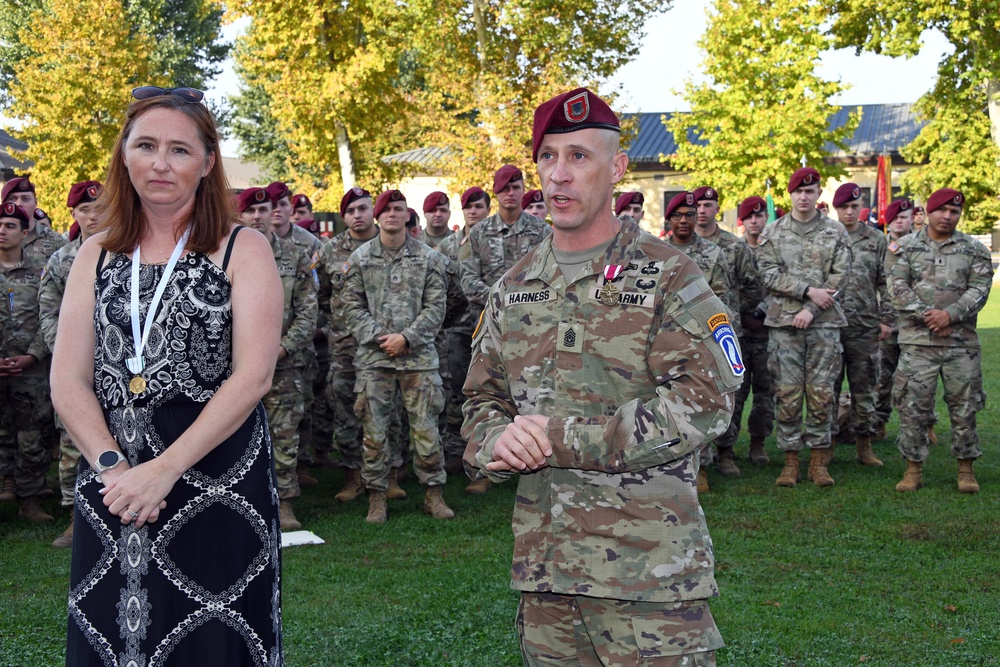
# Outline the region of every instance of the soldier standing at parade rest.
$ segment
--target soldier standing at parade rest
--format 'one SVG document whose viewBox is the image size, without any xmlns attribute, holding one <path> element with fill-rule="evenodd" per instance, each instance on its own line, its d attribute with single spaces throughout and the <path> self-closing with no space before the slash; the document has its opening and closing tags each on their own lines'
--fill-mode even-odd
<svg viewBox="0 0 1000 667">
<path fill-rule="evenodd" d="M 613 213 L 613 187 L 625 174 L 629 158 L 619 149 L 619 120 L 605 102 L 585 89 L 577 89 L 542 104 L 534 113 L 533 152 L 555 232 L 524 257 L 493 286 L 473 343 L 473 357 L 466 386 L 466 463 L 470 472 L 502 481 L 520 472 L 512 522 L 515 542 L 511 584 L 522 593 L 516 624 L 525 665 L 715 665 L 715 650 L 724 645 L 706 601 L 717 593 L 711 542 L 695 486 L 698 447 L 724 431 L 731 417 L 732 395 L 738 386 L 739 350 L 724 308 L 692 260 Z"/>
<path fill-rule="evenodd" d="M 342 314 L 357 343 L 354 365 L 357 373 L 355 410 L 364 427 L 362 480 L 369 493 L 369 510 L 366 520 L 373 524 L 387 521 L 386 494 L 389 478 L 391 449 L 388 435 L 395 391 L 399 388 L 409 421 L 414 470 L 420 482 L 427 487 L 423 510 L 438 520 L 454 518 L 441 493 L 446 477 L 436 419 L 444 405 L 435 338 L 445 319 L 447 299 L 446 259 L 438 252 L 407 235 L 405 224 L 409 216 L 404 195 L 396 189 L 383 192 L 375 202 L 374 214 L 379 224 L 379 235 L 353 253 L 346 263 L 346 281 L 342 294 Z"/>
<path fill-rule="evenodd" d="M 52 424 L 53 412 L 49 397 L 48 368 L 49 351 L 39 326 L 38 310 L 39 287 L 45 259 L 38 254 L 30 255 L 22 250 L 22 244 L 28 236 L 31 215 L 18 205 L 8 202 L 0 205 L 0 273 L 7 279 L 7 289 L 2 306 L 8 308 L 10 315 L 4 347 L 0 350 L 0 402 L 4 407 L 0 424 L 0 474 L 4 476 L 3 500 L 20 499 L 19 517 L 35 522 L 53 521 L 53 517 L 42 509 L 39 502 L 45 491 L 45 475 L 51 461 L 52 451 L 46 439 L 46 426 Z"/>
<path fill-rule="evenodd" d="M 819 172 L 805 166 L 793 173 L 787 189 L 791 196 L 791 212 L 765 228 L 759 239 L 757 257 L 763 281 L 770 295 L 765 325 L 770 327 L 768 349 L 770 369 L 775 385 L 778 448 L 785 452 L 785 465 L 775 484 L 792 488 L 799 480 L 799 451 L 804 447 L 810 449 L 809 477 L 817 486 L 832 486 L 834 482 L 826 467 L 826 455 L 829 451 L 829 436 L 834 407 L 834 382 L 840 377 L 842 348 L 839 329 L 848 324 L 838 299 L 850 272 L 851 261 L 850 240 L 842 225 L 822 215 L 815 207 L 821 193 Z M 802 400 L 806 402 L 806 418 L 803 429 Z"/>
<path fill-rule="evenodd" d="M 856 460 L 865 466 L 882 467 L 882 462 L 873 453 L 871 445 L 877 427 L 876 404 L 876 385 L 879 365 L 877 341 L 882 341 L 891 334 L 892 312 L 887 292 L 885 267 L 886 245 L 884 234 L 860 222 L 858 216 L 862 206 L 862 190 L 857 184 L 849 182 L 841 185 L 834 194 L 833 205 L 839 221 L 847 231 L 851 247 L 851 272 L 848 280 L 842 284 L 843 295 L 840 299 L 848 325 L 841 329 L 842 369 L 835 382 L 834 405 L 838 405 L 842 378 L 846 375 L 851 395 L 851 413 L 849 422 L 855 438 Z M 834 434 L 831 430 L 830 445 L 832 454 Z"/>
<path fill-rule="evenodd" d="M 548 214 L 542 191 L 534 189 L 526 192 L 522 195 L 521 205 L 524 212 L 541 220 L 545 220 Z"/>
<path fill-rule="evenodd" d="M 33 213 L 37 208 L 37 201 L 35 187 L 28 177 L 16 177 L 7 182 L 0 193 L 0 203 L 13 203 L 29 213 L 29 227 L 28 234 L 22 245 L 24 255 L 39 255 L 41 264 L 44 265 L 55 251 L 66 244 L 67 240 L 47 226 L 38 224 Z"/>
<path fill-rule="evenodd" d="M 97 213 L 96 202 L 103 189 L 98 181 L 90 180 L 76 183 L 72 186 L 67 197 L 67 205 L 71 211 L 71 216 L 80 231 L 79 236 L 58 250 L 49 258 L 41 278 L 39 296 L 39 326 L 50 354 L 54 349 L 60 309 L 70 270 L 82 243 L 99 230 L 100 222 Z M 59 433 L 59 447 L 60 455 L 58 465 L 59 482 L 61 491 L 61 506 L 72 508 L 74 504 L 75 488 L 79 463 L 80 453 L 57 416 L 56 422 Z M 68 548 L 72 546 L 73 528 L 71 511 L 71 521 L 65 532 L 53 541 L 52 546 L 58 548 Z"/>
<path fill-rule="evenodd" d="M 641 192 L 623 192 L 617 199 L 615 205 L 615 215 L 620 218 L 625 214 L 638 224 L 644 218 L 644 197 Z"/>
<path fill-rule="evenodd" d="M 943 188 L 933 193 L 927 200 L 927 225 L 892 252 L 897 258 L 890 271 L 889 288 L 891 299 L 898 313 L 900 357 L 893 390 L 894 400 L 900 416 L 900 433 L 896 444 L 908 465 L 903 477 L 896 491 L 914 491 L 922 486 L 922 465 L 928 454 L 927 423 L 933 418 L 937 379 L 940 374 L 952 429 L 951 453 L 958 461 L 958 490 L 963 493 L 977 493 L 980 488 L 974 476 L 973 463 L 981 454 L 975 414 L 984 407 L 986 397 L 982 384 L 980 343 L 976 329 L 978 313 L 987 302 L 992 283 L 993 271 L 990 253 L 981 243 L 956 229 L 965 203 L 964 195 L 955 189 Z"/>
<path fill-rule="evenodd" d="M 305 368 L 312 345 L 313 331 L 317 317 L 317 303 L 310 258 L 295 244 L 278 238 L 271 225 L 273 202 L 266 189 L 255 187 L 243 191 L 236 199 L 236 210 L 243 224 L 264 234 L 270 244 L 283 288 L 283 313 L 281 338 L 276 354 L 276 365 L 270 390 L 263 400 L 268 419 L 274 456 L 281 530 L 299 530 L 302 526 L 294 514 L 291 500 L 301 495 L 297 471 L 299 451 L 299 423 L 304 418 Z"/>
<path fill-rule="evenodd" d="M 750 442 L 749 459 L 756 464 L 767 464 L 770 460 L 764 449 L 765 440 L 773 430 L 775 402 L 773 382 L 768 366 L 768 328 L 764 325 L 767 309 L 767 291 L 762 282 L 756 299 L 763 303 L 743 318 L 743 335 L 739 339 L 747 372 L 736 398 L 733 420 L 738 424 L 742 423 L 743 407 L 752 389 L 753 397 L 748 423 Z M 767 206 L 765 200 L 758 196 L 751 196 L 742 201 L 738 208 L 738 219 L 742 222 L 744 230 L 743 241 L 754 256 L 755 263 L 758 249 L 758 240 L 767 223 Z"/>
</svg>

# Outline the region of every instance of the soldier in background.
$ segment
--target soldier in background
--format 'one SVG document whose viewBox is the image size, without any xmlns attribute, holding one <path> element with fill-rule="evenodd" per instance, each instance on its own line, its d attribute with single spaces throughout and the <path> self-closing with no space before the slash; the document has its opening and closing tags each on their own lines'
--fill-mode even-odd
<svg viewBox="0 0 1000 667">
<path fill-rule="evenodd" d="M 547 208 L 541 190 L 534 189 L 528 191 L 522 196 L 521 205 L 525 213 L 544 221 L 548 215 Z"/>
<path fill-rule="evenodd" d="M 631 218 L 637 223 L 640 223 L 644 216 L 644 197 L 642 193 L 631 191 L 622 193 L 617 199 L 615 205 L 615 215 L 620 218 L 625 215 Z"/>
<path fill-rule="evenodd" d="M 303 194 L 296 194 L 291 197 L 290 202 L 292 208 L 292 212 L 289 218 L 292 224 L 297 224 L 302 221 L 313 219 L 313 207 L 311 201 L 307 195 Z"/>
<path fill-rule="evenodd" d="M 916 206 L 914 208 L 912 224 L 912 231 L 916 232 L 921 230 L 924 228 L 926 219 L 926 213 L 924 207 Z"/>
<path fill-rule="evenodd" d="M 76 183 L 72 186 L 67 197 L 67 205 L 71 211 L 71 216 L 80 231 L 79 236 L 55 252 L 48 261 L 40 281 L 39 302 L 39 326 L 50 355 L 54 349 L 60 309 L 70 270 L 82 243 L 95 233 L 100 225 L 96 207 L 96 202 L 103 188 L 98 181 L 90 180 Z M 70 508 L 74 507 L 75 489 L 80 453 L 56 415 L 55 420 L 59 435 L 59 455 L 58 469 L 61 498 L 61 506 Z M 58 548 L 68 548 L 72 546 L 73 526 L 71 510 L 71 521 L 65 532 L 53 541 L 52 546 Z"/>
<path fill-rule="evenodd" d="M 450 201 L 446 193 L 439 191 L 431 192 L 423 201 L 423 210 L 426 222 L 426 226 L 417 237 L 417 239 L 433 248 L 437 249 L 446 238 L 455 233 L 448 227 L 451 215 Z"/>
<path fill-rule="evenodd" d="M 19 517 L 35 522 L 46 522 L 55 519 L 43 510 L 38 502 L 45 492 L 45 475 L 52 458 L 52 449 L 47 440 L 46 431 L 53 424 L 53 409 L 49 398 L 48 367 L 49 351 L 39 326 L 39 287 L 45 259 L 38 253 L 30 254 L 22 250 L 22 243 L 28 238 L 31 215 L 18 205 L 8 202 L 0 205 L 0 271 L 7 280 L 6 306 L 10 313 L 5 344 L 0 351 L 0 402 L 5 408 L 0 414 L 0 472 L 5 478 L 2 490 L 5 498 L 15 494 L 20 501 Z"/>
<path fill-rule="evenodd" d="M 952 429 L 951 453 L 958 461 L 958 490 L 962 493 L 977 493 L 980 488 L 974 475 L 973 463 L 981 454 L 975 416 L 985 405 L 981 368 L 981 351 L 976 326 L 978 313 L 987 302 L 992 283 L 993 273 L 990 253 L 982 244 L 956 229 L 965 203 L 962 192 L 944 187 L 933 193 L 927 200 L 927 225 L 892 252 L 897 258 L 891 269 L 889 288 L 892 302 L 898 313 L 900 360 L 894 383 L 894 400 L 900 416 L 899 451 L 907 461 L 907 468 L 896 490 L 901 492 L 914 491 L 922 486 L 922 465 L 928 454 L 927 422 L 933 417 L 937 380 L 940 375 Z"/>
<path fill-rule="evenodd" d="M 24 255 L 38 255 L 42 267 L 56 250 L 66 244 L 67 240 L 47 226 L 38 225 L 33 213 L 37 208 L 37 201 L 35 187 L 28 177 L 16 177 L 7 182 L 0 193 L 0 203 L 13 203 L 29 213 L 29 232 L 22 245 Z"/>
<path fill-rule="evenodd" d="M 767 291 L 762 282 L 756 298 L 761 304 L 742 319 L 743 335 L 739 340 L 746 370 L 740 389 L 737 393 L 733 419 L 736 424 L 742 424 L 743 407 L 752 389 L 753 395 L 752 405 L 748 419 L 748 430 L 750 438 L 749 459 L 756 464 L 766 464 L 770 460 L 765 450 L 765 440 L 773 430 L 775 404 L 773 382 L 768 366 L 768 328 L 764 325 L 767 309 Z M 760 196 L 751 196 L 742 201 L 738 208 L 738 217 L 742 222 L 744 229 L 743 241 L 754 255 L 755 261 L 758 248 L 758 240 L 767 222 L 767 204 Z"/>
<path fill-rule="evenodd" d="M 818 486 L 830 486 L 835 483 L 825 466 L 833 408 L 834 383 L 840 376 L 841 356 L 840 329 L 848 324 L 838 299 L 850 272 L 851 259 L 850 240 L 843 226 L 819 213 L 815 205 L 821 193 L 819 172 L 811 168 L 801 168 L 792 175 L 787 189 L 793 202 L 791 212 L 765 228 L 758 241 L 757 259 L 763 281 L 770 295 L 765 325 L 769 327 L 768 355 L 771 373 L 775 384 L 777 438 L 778 448 L 785 452 L 785 465 L 775 484 L 792 488 L 799 480 L 799 451 L 804 447 L 810 449 L 809 478 Z M 806 421 L 803 429 L 803 399 L 806 405 Z"/>
<path fill-rule="evenodd" d="M 441 491 L 446 479 L 436 417 L 444 406 L 435 339 L 445 317 L 447 294 L 444 256 L 407 235 L 405 225 L 409 216 L 404 195 L 399 190 L 388 190 L 378 197 L 373 212 L 379 224 L 379 235 L 353 253 L 347 262 L 346 281 L 342 294 L 342 310 L 347 326 L 358 343 L 354 363 L 357 375 L 355 411 L 364 424 L 362 480 L 369 493 L 369 511 L 365 521 L 383 524 L 387 519 L 386 494 L 390 470 L 389 428 L 395 391 L 399 388 L 409 421 L 414 468 L 420 482 L 427 487 L 423 510 L 438 520 L 454 518 L 454 512 L 446 505 Z"/>
</svg>

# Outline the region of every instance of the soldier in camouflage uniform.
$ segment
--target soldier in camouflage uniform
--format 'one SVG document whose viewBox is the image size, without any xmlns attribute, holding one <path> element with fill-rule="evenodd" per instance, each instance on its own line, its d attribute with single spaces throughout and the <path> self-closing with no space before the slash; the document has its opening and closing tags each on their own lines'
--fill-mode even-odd
<svg viewBox="0 0 1000 667">
<path fill-rule="evenodd" d="M 436 418 L 444 405 L 435 338 L 444 320 L 447 302 L 446 257 L 407 235 L 405 225 L 408 215 L 405 198 L 399 190 L 388 190 L 378 197 L 373 211 L 380 227 L 379 236 L 352 253 L 347 263 L 345 284 L 341 294 L 343 316 L 358 345 L 354 363 L 357 374 L 355 410 L 363 425 L 364 460 L 361 477 L 369 493 L 368 523 L 383 523 L 387 520 L 386 499 L 390 468 L 390 448 L 387 434 L 393 406 L 392 398 L 398 386 L 408 418 L 415 473 L 421 483 L 427 486 L 423 510 L 438 520 L 454 518 L 441 493 L 446 477 Z"/>
<path fill-rule="evenodd" d="M 49 351 L 39 327 L 38 302 L 40 279 L 45 265 L 40 255 L 23 253 L 21 244 L 28 235 L 30 214 L 19 206 L 10 202 L 0 205 L 0 272 L 8 279 L 4 305 L 9 309 L 10 317 L 5 345 L 0 351 L 0 402 L 4 407 L 0 429 L 0 474 L 14 479 L 17 497 L 21 502 L 19 516 L 31 521 L 52 521 L 53 517 L 42 510 L 39 501 L 45 490 L 45 475 L 52 458 L 52 451 L 47 441 L 45 427 L 53 421 L 52 405 L 49 399 L 48 372 Z"/>
<path fill-rule="evenodd" d="M 792 211 L 765 228 L 759 239 L 757 257 L 761 275 L 770 295 L 765 325 L 770 327 L 768 349 L 770 369 L 775 385 L 778 448 L 785 452 L 785 465 L 775 484 L 793 487 L 799 480 L 799 451 L 804 447 L 810 449 L 809 478 L 819 486 L 831 486 L 834 482 L 826 467 L 833 403 L 834 385 L 840 374 L 842 348 L 839 329 L 848 324 L 837 298 L 850 273 L 851 257 L 850 242 L 844 226 L 820 214 L 815 205 L 821 192 L 819 172 L 811 168 L 801 168 L 792 175 L 788 188 L 792 201 Z M 802 427 L 802 400 L 806 402 L 806 421 Z"/>
<path fill-rule="evenodd" d="M 39 326 L 50 354 L 54 349 L 59 313 L 70 269 L 83 242 L 97 231 L 100 225 L 96 201 L 103 187 L 98 181 L 83 181 L 72 185 L 67 198 L 67 205 L 71 210 L 71 216 L 80 229 L 80 236 L 55 252 L 49 259 L 40 281 L 39 302 Z M 59 433 L 59 456 L 58 468 L 62 507 L 72 508 L 74 504 L 75 486 L 79 464 L 80 452 L 56 415 L 56 423 Z M 71 512 L 71 522 L 64 533 L 51 543 L 55 548 L 68 548 L 72 546 L 73 526 Z"/>
<path fill-rule="evenodd" d="M 914 491 L 922 486 L 922 465 L 928 454 L 927 424 L 933 415 L 937 378 L 941 377 L 952 428 L 952 454 L 958 461 L 958 490 L 963 493 L 975 493 L 980 490 L 973 471 L 973 461 L 981 455 L 975 415 L 986 405 L 981 370 L 981 351 L 976 329 L 977 315 L 987 301 L 992 284 L 993 270 L 989 251 L 978 241 L 955 230 L 965 202 L 962 192 L 945 188 L 934 192 L 927 200 L 927 225 L 894 251 L 896 259 L 889 276 L 890 297 L 897 311 L 901 354 L 894 384 L 894 400 L 900 416 L 900 433 L 896 444 L 908 464 L 903 479 L 896 487 L 896 491 Z"/>
<path fill-rule="evenodd" d="M 522 195 L 521 206 L 523 211 L 528 214 L 541 220 L 545 221 L 548 215 L 547 207 L 541 190 L 534 189 L 526 192 Z"/>
<path fill-rule="evenodd" d="M 629 216 L 635 223 L 640 223 L 644 216 L 644 197 L 642 193 L 630 191 L 621 194 L 617 199 L 615 205 L 615 215 L 620 218 L 624 216 Z"/>
<path fill-rule="evenodd" d="M 605 103 L 584 88 L 546 102 L 536 110 L 533 149 L 555 232 L 513 267 L 493 288 L 474 340 L 472 364 L 466 386 L 466 463 L 471 473 L 486 475 L 499 482 L 521 472 L 512 522 L 515 538 L 511 585 L 522 592 L 517 623 L 524 665 L 715 665 L 715 650 L 724 645 L 706 602 L 716 594 L 712 547 L 696 490 L 697 448 L 726 430 L 739 378 L 732 367 L 740 357 L 725 306 L 711 291 L 696 264 L 679 252 L 641 230 L 630 218 L 620 222 L 613 216 L 613 185 L 626 173 L 627 156 L 618 149 L 618 119 Z"/>
<path fill-rule="evenodd" d="M 768 366 L 768 328 L 764 325 L 767 309 L 767 291 L 761 280 L 760 290 L 754 298 L 762 304 L 742 317 L 743 335 L 739 339 L 747 372 L 736 398 L 734 417 L 735 423 L 742 423 L 743 407 L 752 390 L 753 399 L 748 422 L 750 440 L 749 459 L 756 464 L 767 464 L 770 460 L 763 445 L 773 429 L 775 407 L 773 382 Z M 743 241 L 753 254 L 755 263 L 759 237 L 767 223 L 767 204 L 760 196 L 752 196 L 745 199 L 738 208 L 738 217 L 744 228 Z"/>
<path fill-rule="evenodd" d="M 280 239 L 274 232 L 271 224 L 273 201 L 265 189 L 255 187 L 245 190 L 237 197 L 236 207 L 243 224 L 264 234 L 271 245 L 283 289 L 283 306 L 282 335 L 276 355 L 277 360 L 271 388 L 263 400 L 266 409 L 273 447 L 278 496 L 280 500 L 280 522 L 282 530 L 299 530 L 302 524 L 295 517 L 291 500 L 300 496 L 300 484 L 297 472 L 300 443 L 299 425 L 305 414 L 305 384 L 309 381 L 305 374 L 305 365 L 312 347 L 313 332 L 317 318 L 317 302 L 310 258 L 295 244 Z"/>
<path fill-rule="evenodd" d="M 692 193 L 697 204 L 697 220 L 695 231 L 698 236 L 719 246 L 725 258 L 725 268 L 730 277 L 733 295 L 724 301 L 734 309 L 733 327 L 738 336 L 743 336 L 743 319 L 750 317 L 754 311 L 763 308 L 763 287 L 757 266 L 749 249 L 737 236 L 719 227 L 717 219 L 720 211 L 718 190 L 704 185 L 696 189 Z M 739 435 L 741 424 L 734 412 L 734 418 L 725 434 L 714 442 L 718 450 L 716 469 L 721 475 L 738 476 L 741 472 L 735 462 L 733 449 Z"/>
<path fill-rule="evenodd" d="M 29 232 L 22 245 L 23 251 L 26 255 L 37 255 L 41 264 L 44 265 L 55 251 L 67 243 L 67 240 L 47 226 L 38 224 L 32 213 L 37 209 L 37 201 L 35 187 L 30 181 L 28 177 L 20 177 L 9 180 L 4 186 L 0 195 L 0 203 L 14 203 L 29 213 Z"/>
<path fill-rule="evenodd" d="M 858 215 L 862 206 L 862 191 L 856 183 L 845 183 L 838 188 L 833 199 L 833 206 L 840 222 L 848 232 L 852 254 L 851 273 L 848 281 L 843 284 L 843 295 L 840 299 L 848 325 L 841 329 L 842 359 L 842 372 L 835 383 L 834 405 L 838 405 L 842 378 L 846 375 L 851 394 L 851 411 L 850 424 L 855 440 L 857 461 L 869 467 L 882 467 L 882 462 L 873 453 L 871 446 L 876 427 L 875 403 L 878 368 L 878 341 L 885 339 L 891 332 L 892 313 L 886 288 L 885 260 L 886 242 L 883 233 L 859 222 Z M 836 431 L 835 426 L 831 431 L 831 454 Z"/>
</svg>

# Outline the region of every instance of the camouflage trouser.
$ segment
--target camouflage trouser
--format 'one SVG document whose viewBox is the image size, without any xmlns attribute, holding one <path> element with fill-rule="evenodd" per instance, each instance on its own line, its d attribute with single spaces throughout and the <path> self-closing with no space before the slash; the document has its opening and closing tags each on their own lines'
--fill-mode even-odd
<svg viewBox="0 0 1000 667">
<path fill-rule="evenodd" d="M 461 428 L 464 418 L 462 409 L 465 399 L 463 388 L 471 360 L 471 335 L 464 332 L 449 332 L 449 339 L 448 362 L 452 379 L 451 397 L 446 409 L 447 421 L 447 437 L 444 442 L 444 450 L 446 458 L 463 456 L 467 444 L 461 435 Z"/>
<path fill-rule="evenodd" d="M 742 423 L 744 405 L 752 389 L 754 397 L 748 423 L 748 430 L 751 437 L 767 437 L 773 428 L 774 406 L 773 388 L 768 368 L 767 338 L 749 338 L 745 336 L 740 338 L 740 346 L 746 370 L 740 387 L 736 394 L 734 411 L 727 431 L 714 441 L 717 449 L 732 448 L 737 441 Z M 702 447 L 701 459 L 704 464 L 710 461 L 708 449 L 710 444 Z"/>
<path fill-rule="evenodd" d="M 876 424 L 883 425 L 889 421 L 892 411 L 892 393 L 893 379 L 898 363 L 900 352 L 900 348 L 898 344 L 898 334 L 894 333 L 885 339 L 879 342 L 879 351 L 880 355 L 878 377 L 876 392 Z"/>
<path fill-rule="evenodd" d="M 73 507 L 74 503 L 75 489 L 81 455 L 78 449 L 63 426 L 57 415 L 56 422 L 59 434 L 59 447 L 60 455 L 58 463 L 58 473 L 61 495 L 61 507 Z"/>
<path fill-rule="evenodd" d="M 903 344 L 894 384 L 894 403 L 900 418 L 900 431 L 896 446 L 905 459 L 922 462 L 928 455 L 927 425 L 933 423 L 937 378 L 941 377 L 952 428 L 952 455 L 959 459 L 975 459 L 982 455 L 976 424 L 976 413 L 984 408 L 986 397 L 983 387 L 981 371 L 981 352 L 980 348 L 912 345 Z"/>
<path fill-rule="evenodd" d="M 299 426 L 304 414 L 304 386 L 307 382 L 303 375 L 303 368 L 275 371 L 270 392 L 264 397 L 263 402 L 268 419 L 274 455 L 276 479 L 279 499 L 290 499 L 300 496 L 300 491 L 296 469 L 298 463 L 300 435 Z"/>
<path fill-rule="evenodd" d="M 329 453 L 332 448 L 333 429 L 334 425 L 332 405 L 329 400 L 326 390 L 331 362 L 329 347 L 325 342 L 315 342 L 318 364 L 317 373 L 312 384 L 314 400 L 311 413 L 312 419 L 312 440 L 310 445 L 316 454 Z"/>
<path fill-rule="evenodd" d="M 357 372 L 355 412 L 362 422 L 364 459 L 361 475 L 367 489 L 383 491 L 387 488 L 389 471 L 393 463 L 394 454 L 391 443 L 390 426 L 394 405 L 394 394 L 398 386 L 409 422 L 410 441 L 413 452 L 413 467 L 421 484 L 434 486 L 445 484 L 446 478 L 437 427 L 437 416 L 443 406 L 443 396 L 440 377 L 436 371 L 415 371 L 405 372 L 388 369 L 371 369 Z"/>
<path fill-rule="evenodd" d="M 829 433 L 834 411 L 834 385 L 840 373 L 842 348 L 839 328 L 809 328 L 802 330 L 791 327 L 770 328 L 768 348 L 769 367 L 775 386 L 776 416 L 776 438 L 779 449 L 783 451 L 798 451 L 804 448 L 825 448 L 829 446 Z M 805 401 L 806 417 L 803 429 L 803 397 Z"/>
<path fill-rule="evenodd" d="M 52 449 L 49 442 L 49 434 L 54 427 L 52 405 L 50 400 L 47 369 L 42 367 L 40 372 L 25 373 L 19 377 L 0 377 L 0 404 L 3 408 L 0 418 L 4 422 L 0 428 L 0 472 L 5 476 L 13 476 L 17 486 L 17 496 L 22 499 L 40 497 L 45 487 L 45 476 L 52 459 Z"/>
<path fill-rule="evenodd" d="M 641 602 L 541 593 L 522 593 L 516 621 L 522 655 L 526 667 L 578 666 L 583 667 L 715 667 L 715 650 L 725 646 L 706 600 L 675 602 Z"/>
<path fill-rule="evenodd" d="M 356 374 L 353 365 L 353 357 L 338 356 L 332 357 L 326 388 L 327 399 L 332 409 L 333 421 L 333 437 L 331 441 L 332 449 L 340 466 L 347 469 L 360 470 L 362 466 L 361 424 L 354 411 Z"/>
<path fill-rule="evenodd" d="M 448 333 L 442 329 L 436 337 L 435 342 L 439 358 L 439 374 L 442 381 L 443 403 L 442 409 L 438 416 L 438 426 L 439 438 L 443 449 L 448 442 L 448 427 L 447 406 L 451 403 L 452 395 L 452 378 L 448 361 Z"/>
<path fill-rule="evenodd" d="M 297 457 L 304 465 L 309 465 L 313 462 L 309 447 L 313 440 L 313 423 L 312 414 L 315 398 L 313 391 L 313 384 L 317 376 L 319 367 L 315 350 L 311 349 L 306 354 L 306 366 L 302 371 L 304 380 L 301 384 L 301 388 L 303 403 L 303 413 L 298 426 L 298 445 L 299 451 Z"/>
<path fill-rule="evenodd" d="M 876 406 L 876 384 L 879 366 L 878 328 L 872 329 L 861 329 L 848 327 L 841 329 L 842 359 L 842 368 L 834 385 L 834 405 L 838 405 L 843 379 L 846 375 L 851 396 L 851 412 L 849 423 L 854 437 L 873 435 L 877 427 Z M 831 440 L 839 431 L 837 420 L 833 420 L 831 427 Z"/>
</svg>

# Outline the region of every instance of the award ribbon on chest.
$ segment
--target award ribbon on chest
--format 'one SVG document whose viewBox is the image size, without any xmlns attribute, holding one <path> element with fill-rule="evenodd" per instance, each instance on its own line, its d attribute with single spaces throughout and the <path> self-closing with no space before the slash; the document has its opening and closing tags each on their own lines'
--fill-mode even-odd
<svg viewBox="0 0 1000 667">
<path fill-rule="evenodd" d="M 155 315 L 170 278 L 190 235 L 190 226 L 177 242 L 167 263 L 148 307 L 143 330 L 140 329 L 139 290 L 140 262 L 140 248 L 138 244 L 132 254 L 131 263 L 130 310 L 135 356 L 126 359 L 127 367 L 134 375 L 129 384 L 129 390 L 137 396 L 146 390 L 147 382 L 142 375 L 145 365 L 143 353 L 151 331 Z"/>
<path fill-rule="evenodd" d="M 624 269 L 624 265 L 605 265 L 604 270 L 605 283 L 602 287 L 599 293 L 599 299 L 603 304 L 611 306 L 618 303 L 620 296 L 620 291 L 611 283 L 621 274 Z"/>
</svg>

